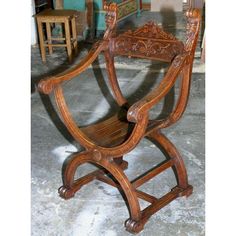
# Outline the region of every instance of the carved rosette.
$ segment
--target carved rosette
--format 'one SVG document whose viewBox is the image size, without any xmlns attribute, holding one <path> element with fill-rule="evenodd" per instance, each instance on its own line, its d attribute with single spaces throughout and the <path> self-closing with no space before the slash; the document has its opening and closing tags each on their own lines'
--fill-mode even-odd
<svg viewBox="0 0 236 236">
<path fill-rule="evenodd" d="M 129 31 L 125 33 L 118 36 L 114 41 L 114 46 L 115 54 L 122 55 L 126 55 L 130 56 L 148 58 L 157 59 L 165 61 L 170 62 L 175 56 L 183 51 L 183 43 L 179 41 L 172 35 L 165 32 L 155 24 L 152 22 L 147 23 L 147 24 L 133 32 Z"/>
</svg>

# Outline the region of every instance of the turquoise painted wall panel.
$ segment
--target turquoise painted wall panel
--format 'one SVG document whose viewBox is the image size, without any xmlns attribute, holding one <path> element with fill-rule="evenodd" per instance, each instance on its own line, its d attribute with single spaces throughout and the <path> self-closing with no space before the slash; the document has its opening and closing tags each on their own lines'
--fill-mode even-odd
<svg viewBox="0 0 236 236">
<path fill-rule="evenodd" d="M 103 1 L 101 0 L 94 0 L 94 4 L 95 18 L 95 28 L 98 30 L 104 30 L 106 29 L 105 20 L 105 11 L 103 9 Z M 109 1 L 119 3 L 124 2 L 121 0 L 107 0 Z M 137 5 L 138 9 L 139 9 L 139 0 L 136 0 Z M 134 4 L 129 2 L 128 1 L 127 7 L 128 5 L 130 10 L 132 7 L 130 8 L 130 4 Z M 137 12 L 138 16 L 140 14 L 139 10 Z M 126 18 L 125 16 L 124 18 Z"/>
<path fill-rule="evenodd" d="M 103 1 L 101 0 L 94 0 L 94 6 L 95 22 L 95 26 L 96 30 L 105 30 L 106 27 L 105 22 L 105 12 L 103 12 Z"/>
<path fill-rule="evenodd" d="M 95 26 L 96 30 L 104 30 L 106 29 L 105 18 L 105 12 L 103 9 L 103 1 L 101 0 L 93 0 L 94 6 Z M 86 1 L 84 0 L 64 0 L 64 9 L 72 9 L 84 11 L 86 8 Z M 122 2 L 122 0 L 109 0 L 118 4 Z M 149 2 L 152 0 L 144 0 L 144 2 Z M 136 1 L 139 3 L 139 0 Z"/>
<path fill-rule="evenodd" d="M 97 12 L 95 14 L 95 28 L 98 30 L 104 30 L 106 29 L 105 18 L 105 13 Z"/>
<path fill-rule="evenodd" d="M 93 1 L 94 5 L 94 10 L 100 10 L 104 7 L 103 6 L 102 0 L 95 0 Z"/>
<path fill-rule="evenodd" d="M 86 9 L 86 5 L 85 0 L 64 0 L 64 9 L 73 9 L 83 11 Z"/>
</svg>

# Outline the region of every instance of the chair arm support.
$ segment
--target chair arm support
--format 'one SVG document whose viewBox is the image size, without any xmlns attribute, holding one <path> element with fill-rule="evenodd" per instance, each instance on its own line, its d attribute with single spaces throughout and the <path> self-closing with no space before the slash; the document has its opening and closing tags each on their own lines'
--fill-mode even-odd
<svg viewBox="0 0 236 236">
<path fill-rule="evenodd" d="M 127 116 L 128 121 L 136 123 L 141 120 L 144 116 L 148 115 L 149 110 L 163 98 L 170 90 L 173 86 L 178 76 L 180 71 L 182 70 L 186 63 L 189 57 L 189 54 L 185 53 L 176 56 L 173 61 L 164 78 L 159 85 L 143 98 L 131 106 L 128 111 Z"/>
<path fill-rule="evenodd" d="M 83 60 L 76 66 L 75 67 L 55 76 L 48 77 L 39 81 L 37 88 L 38 87 L 39 92 L 46 94 L 50 94 L 54 89 L 55 87 L 65 81 L 67 81 L 78 75 L 88 68 L 94 61 L 98 56 L 101 51 L 105 49 L 108 45 L 108 41 L 103 40 L 96 43 Z"/>
</svg>

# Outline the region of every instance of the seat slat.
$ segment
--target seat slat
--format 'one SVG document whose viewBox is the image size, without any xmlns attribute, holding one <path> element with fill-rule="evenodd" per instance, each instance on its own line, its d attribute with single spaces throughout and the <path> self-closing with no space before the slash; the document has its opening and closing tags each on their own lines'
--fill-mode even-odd
<svg viewBox="0 0 236 236">
<path fill-rule="evenodd" d="M 98 145 L 100 145 L 106 147 L 113 147 L 121 144 L 125 141 L 127 140 L 131 133 L 134 126 L 134 123 L 128 122 L 126 118 L 126 112 L 120 112 L 105 120 L 95 124 L 87 126 L 88 127 L 82 127 L 81 130 L 92 140 Z M 147 128 L 146 133 L 153 129 L 157 121 L 154 122 L 150 120 Z"/>
<path fill-rule="evenodd" d="M 122 114 L 118 113 L 104 121 L 100 122 L 96 124 L 81 128 L 82 131 L 92 140 L 97 144 L 103 146 L 108 147 L 112 147 L 120 144 L 124 142 L 129 135 L 132 130 L 133 124 L 128 122 L 126 119 L 126 115 L 123 111 Z"/>
</svg>

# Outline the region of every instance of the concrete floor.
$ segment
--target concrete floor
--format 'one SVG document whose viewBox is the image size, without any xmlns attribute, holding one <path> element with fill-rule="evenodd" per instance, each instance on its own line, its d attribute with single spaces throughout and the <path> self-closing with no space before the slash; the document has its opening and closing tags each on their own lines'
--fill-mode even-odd
<svg viewBox="0 0 236 236">
<path fill-rule="evenodd" d="M 41 96 L 35 89 L 34 84 L 44 76 L 54 74 L 74 65 L 68 64 L 65 49 L 56 49 L 53 55 L 47 55 L 47 64 L 42 64 L 38 47 L 32 47 L 32 93 L 31 97 L 32 111 L 32 236 L 52 235 L 59 236 L 110 236 L 131 235 L 124 229 L 124 222 L 129 216 L 125 203 L 117 190 L 98 181 L 92 182 L 80 190 L 72 199 L 65 201 L 58 196 L 57 189 L 62 185 L 61 176 L 61 168 L 64 161 L 72 153 L 82 148 L 74 142 L 57 115 L 53 96 Z M 171 236 L 176 235 L 187 236 L 199 236 L 205 234 L 205 212 L 204 208 L 205 198 L 205 142 L 204 132 L 205 109 L 204 98 L 205 80 L 204 66 L 200 62 L 200 48 L 198 48 L 195 57 L 192 79 L 191 93 L 188 106 L 182 119 L 175 125 L 163 131 L 177 147 L 182 154 L 187 168 L 190 183 L 194 188 L 194 192 L 188 199 L 179 198 L 152 216 L 143 230 L 139 235 L 158 236 Z M 73 115 L 77 122 L 81 125 L 93 123 L 102 118 L 111 114 L 115 111 L 116 105 L 107 87 L 107 79 L 103 57 L 99 56 L 98 60 L 85 72 L 63 86 L 66 99 Z M 117 57 L 116 62 L 117 74 L 122 90 L 129 101 L 134 101 L 139 97 L 144 95 L 154 86 L 158 83 L 163 76 L 166 65 L 161 63 Z M 125 172 L 131 180 L 163 160 L 165 156 L 150 142 L 144 139 L 132 152 L 124 157 L 129 163 L 129 168 Z M 173 33 L 180 39 L 184 39 L 185 22 L 182 14 L 171 14 L 164 16 L 156 13 L 144 12 L 140 18 L 130 17 L 123 25 L 119 25 L 119 31 L 139 26 L 151 19 L 162 24 L 166 30 Z M 158 197 L 170 190 L 176 183 L 173 173 L 170 169 L 145 184 L 140 189 Z M 151 114 L 152 118 L 161 113 L 165 115 L 173 106 L 179 91 L 178 83 L 168 96 L 169 105 L 165 102 L 162 109 L 163 102 L 152 110 Z M 86 54 L 91 45 L 80 43 L 80 52 L 73 62 L 75 65 Z M 81 176 L 93 169 L 91 165 L 87 164 L 77 170 L 77 176 Z M 147 203 L 140 201 L 141 207 L 145 207 Z"/>
</svg>

